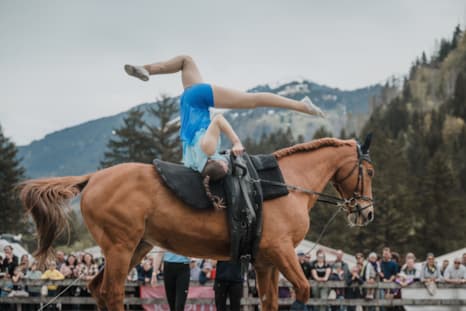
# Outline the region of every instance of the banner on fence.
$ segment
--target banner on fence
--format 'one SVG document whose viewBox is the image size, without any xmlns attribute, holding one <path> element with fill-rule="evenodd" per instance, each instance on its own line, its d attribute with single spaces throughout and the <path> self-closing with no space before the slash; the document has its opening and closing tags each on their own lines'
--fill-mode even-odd
<svg viewBox="0 0 466 311">
<path fill-rule="evenodd" d="M 188 294 L 188 298 L 195 299 L 195 298 L 202 299 L 214 299 L 214 292 L 212 287 L 208 286 L 190 286 Z M 163 286 L 141 286 L 141 298 L 166 298 L 165 290 Z M 205 304 L 186 304 L 184 311 L 216 311 L 215 305 Z M 151 304 L 149 305 L 143 305 L 144 311 L 169 311 L 168 304 Z"/>
</svg>

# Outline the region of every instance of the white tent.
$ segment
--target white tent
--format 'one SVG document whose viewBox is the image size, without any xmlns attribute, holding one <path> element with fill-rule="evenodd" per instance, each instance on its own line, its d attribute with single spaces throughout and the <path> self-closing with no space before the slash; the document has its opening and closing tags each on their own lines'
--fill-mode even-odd
<svg viewBox="0 0 466 311">
<path fill-rule="evenodd" d="M 466 253 L 466 246 L 465 248 L 459 249 L 455 251 L 449 253 L 436 257 L 437 262 L 440 266 L 442 263 L 444 259 L 445 261 L 445 259 L 449 260 L 450 265 L 452 264 L 455 258 L 460 258 L 462 259 L 463 254 Z"/>
</svg>

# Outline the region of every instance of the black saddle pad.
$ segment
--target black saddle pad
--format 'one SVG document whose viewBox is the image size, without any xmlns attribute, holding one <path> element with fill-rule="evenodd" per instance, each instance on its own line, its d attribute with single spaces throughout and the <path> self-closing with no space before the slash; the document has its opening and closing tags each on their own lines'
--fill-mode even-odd
<svg viewBox="0 0 466 311">
<path fill-rule="evenodd" d="M 182 165 L 155 159 L 154 165 L 167 187 L 171 189 L 182 201 L 191 206 L 198 209 L 213 208 L 212 202 L 207 196 L 202 182 L 203 180 L 200 173 Z M 282 174 L 274 155 L 266 154 L 268 155 L 255 155 L 250 157 L 259 175 L 260 179 L 284 183 Z M 268 200 L 283 196 L 288 194 L 288 189 L 283 186 L 272 185 L 268 183 L 261 182 L 264 200 Z M 212 194 L 225 199 L 225 192 L 223 180 L 209 183 Z"/>
</svg>

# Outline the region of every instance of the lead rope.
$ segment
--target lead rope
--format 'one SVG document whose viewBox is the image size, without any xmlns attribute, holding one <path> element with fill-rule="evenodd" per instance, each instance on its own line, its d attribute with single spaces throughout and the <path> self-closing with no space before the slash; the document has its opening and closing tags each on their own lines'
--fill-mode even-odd
<svg viewBox="0 0 466 311">
<path fill-rule="evenodd" d="M 53 303 L 61 296 L 70 288 L 80 280 L 81 280 L 84 275 L 84 273 L 81 273 L 77 278 L 66 287 L 61 292 L 51 299 L 44 305 L 39 308 L 38 311 L 42 311 L 43 310 L 47 307 Z M 103 270 L 104 266 L 102 266 L 99 270 L 97 274 L 101 272 Z"/>
</svg>

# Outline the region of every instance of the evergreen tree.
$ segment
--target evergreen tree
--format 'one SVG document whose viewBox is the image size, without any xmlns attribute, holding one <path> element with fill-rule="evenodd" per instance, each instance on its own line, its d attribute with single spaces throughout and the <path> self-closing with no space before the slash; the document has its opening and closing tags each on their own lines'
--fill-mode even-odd
<svg viewBox="0 0 466 311">
<path fill-rule="evenodd" d="M 17 233 L 24 232 L 24 212 L 18 200 L 15 187 L 24 177 L 24 170 L 17 157 L 18 152 L 15 144 L 5 137 L 1 125 L 0 127 L 0 226 L 1 230 L 0 233 Z"/>
<path fill-rule="evenodd" d="M 321 126 L 314 134 L 313 139 L 316 139 L 328 137 L 332 137 L 333 135 L 330 131 L 325 128 L 325 126 Z"/>
<path fill-rule="evenodd" d="M 422 65 L 426 65 L 427 63 L 427 59 L 426 54 L 423 50 L 421 58 L 421 63 Z"/>
<path fill-rule="evenodd" d="M 170 122 L 178 115 L 179 111 L 177 100 L 173 98 L 166 97 L 162 97 L 161 101 L 149 109 L 149 113 L 159 122 L 157 126 L 146 124 L 149 132 L 150 146 L 150 151 L 152 158 L 159 158 L 166 161 L 177 162 L 181 162 L 182 150 L 182 145 L 179 136 L 179 132 L 180 126 L 179 122 Z"/>
<path fill-rule="evenodd" d="M 107 144 L 107 150 L 104 154 L 104 160 L 100 162 L 101 167 L 107 167 L 126 162 L 135 162 L 150 163 L 153 159 L 151 152 L 150 138 L 146 128 L 146 124 L 143 119 L 144 112 L 138 109 L 133 109 L 123 121 L 124 125 L 120 128 L 115 130 L 115 134 L 114 138 L 111 138 Z"/>
</svg>

